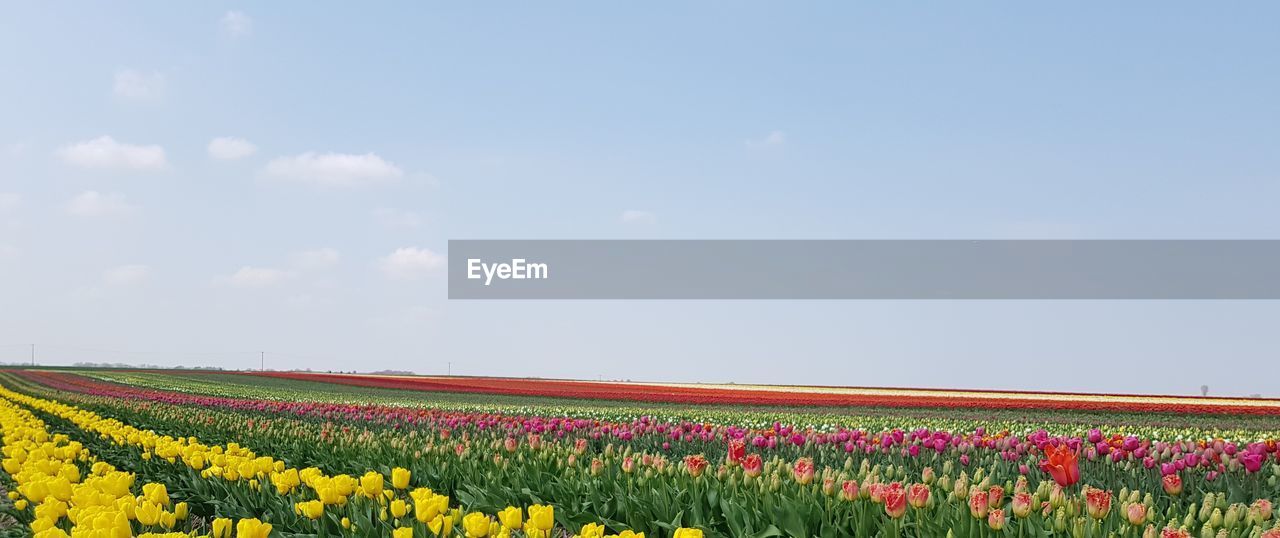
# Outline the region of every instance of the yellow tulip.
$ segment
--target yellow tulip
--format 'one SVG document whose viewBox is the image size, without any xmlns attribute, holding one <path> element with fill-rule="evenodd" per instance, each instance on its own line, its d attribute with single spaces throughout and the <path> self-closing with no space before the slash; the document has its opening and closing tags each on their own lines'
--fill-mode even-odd
<svg viewBox="0 0 1280 538">
<path fill-rule="evenodd" d="M 142 488 L 143 496 L 147 501 L 160 506 L 167 506 L 171 503 L 167 492 L 166 487 L 163 483 L 147 483 Z"/>
<path fill-rule="evenodd" d="M 295 508 L 298 513 L 309 519 L 314 520 L 318 519 L 324 515 L 324 504 L 318 500 L 312 500 L 303 502 L 296 503 Z"/>
<path fill-rule="evenodd" d="M 26 510 L 29 504 L 27 500 L 23 499 L 18 499 L 13 504 L 15 509 L 19 511 Z"/>
<path fill-rule="evenodd" d="M 407 469 L 397 467 L 393 469 L 391 474 L 393 487 L 400 490 L 406 489 L 409 484 L 411 476 L 411 472 Z"/>
<path fill-rule="evenodd" d="M 483 538 L 489 535 L 490 524 L 490 520 L 485 514 L 478 512 L 474 512 L 467 515 L 463 518 L 463 526 L 468 538 Z"/>
<path fill-rule="evenodd" d="M 506 528 L 513 530 L 517 530 L 521 528 L 523 521 L 523 512 L 519 507 L 509 506 L 497 514 L 500 521 Z"/>
<path fill-rule="evenodd" d="M 342 527 L 345 529 L 350 529 L 351 525 L 351 520 L 347 517 L 343 517 L 340 522 Z"/>
<path fill-rule="evenodd" d="M 189 511 L 189 505 L 185 502 L 180 502 L 174 505 L 173 512 L 176 519 L 186 521 Z"/>
<path fill-rule="evenodd" d="M 32 531 L 37 534 L 42 531 L 55 527 L 56 522 L 47 518 L 35 518 L 29 525 Z"/>
<path fill-rule="evenodd" d="M 395 499 L 390 504 L 390 511 L 393 517 L 397 518 L 402 518 L 408 513 L 409 507 L 405 501 L 401 499 Z"/>
<path fill-rule="evenodd" d="M 382 474 L 372 471 L 370 471 L 361 477 L 359 482 L 361 491 L 364 496 L 371 498 L 376 498 L 382 494 L 384 479 Z"/>
<path fill-rule="evenodd" d="M 413 531 L 412 527 L 402 527 L 392 531 L 393 538 L 413 538 Z"/>
<path fill-rule="evenodd" d="M 603 538 L 605 530 L 604 526 L 594 523 L 590 523 L 583 526 L 579 533 L 580 538 Z"/>
<path fill-rule="evenodd" d="M 542 531 L 550 531 L 554 525 L 554 507 L 534 504 L 528 508 L 529 519 L 535 528 Z"/>
<path fill-rule="evenodd" d="M 414 506 L 415 518 L 422 523 L 428 523 L 440 515 L 440 508 L 434 497 L 421 496 L 414 499 Z"/>
<path fill-rule="evenodd" d="M 699 529 L 689 528 L 678 528 L 673 535 L 673 538 L 703 538 L 703 531 Z"/>
<path fill-rule="evenodd" d="M 267 538 L 271 532 L 272 528 L 271 524 L 262 522 L 255 518 L 247 518 L 238 520 L 236 527 L 236 538 Z"/>
<path fill-rule="evenodd" d="M 174 513 L 166 511 L 162 511 L 160 515 L 160 522 L 161 526 L 167 529 L 172 529 L 176 524 L 176 518 Z"/>
<path fill-rule="evenodd" d="M 437 515 L 427 523 L 428 528 L 433 534 L 438 536 L 441 532 L 443 527 L 444 519 L 442 515 Z"/>
<path fill-rule="evenodd" d="M 212 533 L 210 538 L 231 538 L 232 522 L 229 518 L 215 518 L 212 523 Z"/>
<path fill-rule="evenodd" d="M 528 538 L 545 538 L 549 535 L 548 531 L 544 531 L 537 528 L 533 522 L 530 520 L 525 522 L 524 533 Z"/>
<path fill-rule="evenodd" d="M 159 506 L 149 501 L 145 500 L 139 504 L 136 510 L 135 517 L 140 524 L 149 526 L 154 525 L 159 521 L 161 510 Z"/>
</svg>

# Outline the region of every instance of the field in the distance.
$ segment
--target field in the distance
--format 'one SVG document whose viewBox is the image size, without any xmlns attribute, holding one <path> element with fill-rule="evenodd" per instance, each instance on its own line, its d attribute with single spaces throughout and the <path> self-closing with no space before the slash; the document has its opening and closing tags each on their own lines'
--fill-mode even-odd
<svg viewBox="0 0 1280 538">
<path fill-rule="evenodd" d="M 91 528 L 245 536 L 387 535 L 544 536 L 833 536 L 1280 536 L 1273 507 L 1280 498 L 1280 400 L 949 390 L 602 382 L 528 379 L 259 372 L 0 369 L 0 411 L 9 513 L 23 529 L 42 537 Z"/>
</svg>

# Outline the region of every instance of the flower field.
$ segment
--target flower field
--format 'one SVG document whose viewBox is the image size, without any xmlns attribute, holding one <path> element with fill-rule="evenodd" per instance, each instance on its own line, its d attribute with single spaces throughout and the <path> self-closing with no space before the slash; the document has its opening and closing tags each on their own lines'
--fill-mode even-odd
<svg viewBox="0 0 1280 538">
<path fill-rule="evenodd" d="M 0 432 L 3 436 L 4 533 L 45 537 L 161 534 L 254 537 L 278 536 L 661 537 L 879 536 L 884 537 L 1280 537 L 1276 506 L 1280 499 L 1280 402 L 1273 400 L 823 387 L 785 387 L 318 374 L 0 369 Z"/>
</svg>

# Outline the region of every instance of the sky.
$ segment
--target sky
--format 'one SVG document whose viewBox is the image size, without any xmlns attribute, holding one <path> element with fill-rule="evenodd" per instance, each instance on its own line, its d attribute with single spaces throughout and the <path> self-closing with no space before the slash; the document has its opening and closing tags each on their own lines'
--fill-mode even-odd
<svg viewBox="0 0 1280 538">
<path fill-rule="evenodd" d="M 300 2 L 150 2 L 7 5 L 0 28 L 0 361 L 29 361 L 33 342 L 41 365 L 87 361 L 246 368 L 288 368 L 613 379 L 1134 392 L 1280 395 L 1273 377 L 1280 351 L 1280 303 L 1267 301 L 447 301 L 445 265 L 448 239 L 1110 239 L 1280 239 L 1280 4 L 1148 2 L 1057 5 L 1008 2 L 891 4 L 728 2 L 455 4 Z"/>
</svg>

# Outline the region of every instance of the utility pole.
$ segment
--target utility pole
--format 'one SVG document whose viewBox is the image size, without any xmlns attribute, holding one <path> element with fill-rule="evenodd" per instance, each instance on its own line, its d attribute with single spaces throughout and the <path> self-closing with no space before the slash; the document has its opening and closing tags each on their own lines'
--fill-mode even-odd
<svg viewBox="0 0 1280 538">
<path fill-rule="evenodd" d="M 448 361 L 447 374 L 447 376 L 451 376 L 451 361 Z"/>
<path fill-rule="evenodd" d="M 265 371 L 265 351 L 261 351 L 260 354 L 260 371 Z"/>
<path fill-rule="evenodd" d="M 35 343 L 31 344 L 31 364 L 34 368 L 35 364 Z"/>
</svg>

